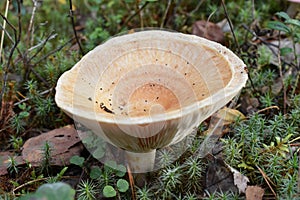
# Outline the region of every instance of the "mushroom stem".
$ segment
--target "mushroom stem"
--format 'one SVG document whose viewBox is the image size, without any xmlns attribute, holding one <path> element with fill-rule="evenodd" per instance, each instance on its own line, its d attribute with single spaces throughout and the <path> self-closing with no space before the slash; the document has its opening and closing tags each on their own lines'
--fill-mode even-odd
<svg viewBox="0 0 300 200">
<path fill-rule="evenodd" d="M 146 153 L 137 153 L 126 151 L 126 157 L 130 168 L 133 173 L 143 173 L 151 171 L 153 171 L 155 160 L 156 151 L 155 149 L 151 151 Z"/>
</svg>

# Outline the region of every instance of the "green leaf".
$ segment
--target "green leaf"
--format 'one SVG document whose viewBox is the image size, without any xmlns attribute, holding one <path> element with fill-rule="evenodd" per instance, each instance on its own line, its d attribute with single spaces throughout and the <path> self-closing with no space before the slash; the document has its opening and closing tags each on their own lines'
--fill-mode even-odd
<svg viewBox="0 0 300 200">
<path fill-rule="evenodd" d="M 267 23 L 267 27 L 271 29 L 282 31 L 286 33 L 287 33 L 291 32 L 290 28 L 288 26 L 281 22 L 277 21 L 270 21 Z"/>
<path fill-rule="evenodd" d="M 75 155 L 77 156 L 72 156 L 70 160 L 70 163 L 74 164 L 78 166 L 82 167 L 85 159 L 82 157 Z"/>
<path fill-rule="evenodd" d="M 99 159 L 103 158 L 104 154 L 105 156 L 105 151 L 102 147 L 98 147 L 92 154 L 94 158 Z"/>
<path fill-rule="evenodd" d="M 290 19 L 286 21 L 286 23 L 294 25 L 298 27 L 300 27 L 300 21 L 295 19 Z"/>
<path fill-rule="evenodd" d="M 59 180 L 65 173 L 67 171 L 68 167 L 64 167 L 56 176 L 57 180 Z"/>
<path fill-rule="evenodd" d="M 36 194 L 39 194 L 44 196 L 48 199 L 46 200 L 63 200 L 61 199 L 68 200 L 73 200 L 75 195 L 75 190 L 71 188 L 68 184 L 60 182 L 56 182 L 58 183 L 49 184 L 45 184 L 39 187 L 37 191 L 36 190 Z"/>
<path fill-rule="evenodd" d="M 105 164 L 104 169 L 107 171 L 111 171 L 111 168 L 114 169 L 118 168 L 117 167 L 117 163 L 115 161 L 111 160 L 107 161 L 103 164 Z"/>
<path fill-rule="evenodd" d="M 95 166 L 97 167 L 92 168 L 90 174 L 90 178 L 95 179 L 97 179 L 101 177 L 102 172 L 100 168 L 101 167 Z"/>
<path fill-rule="evenodd" d="M 117 166 L 116 170 L 116 174 L 118 177 L 122 177 L 125 176 L 126 172 L 127 171 L 125 166 L 121 164 Z"/>
<path fill-rule="evenodd" d="M 94 147 L 90 144 L 93 144 L 94 139 L 93 135 L 89 135 L 85 137 L 82 139 L 82 143 L 83 141 L 84 145 L 89 145 L 87 146 Z"/>
<path fill-rule="evenodd" d="M 108 185 L 104 187 L 103 190 L 103 195 L 108 198 L 115 197 L 116 196 L 116 192 L 114 188 L 112 186 Z"/>
<path fill-rule="evenodd" d="M 276 15 L 285 19 L 286 20 L 290 19 L 289 15 L 287 13 L 280 11 L 282 12 L 277 12 Z"/>
<path fill-rule="evenodd" d="M 117 182 L 117 187 L 120 192 L 126 192 L 129 188 L 129 183 L 124 179 L 119 179 Z"/>
<path fill-rule="evenodd" d="M 20 103 L 22 104 L 18 104 L 18 106 L 21 110 L 25 110 L 26 108 L 26 104 L 24 103 Z"/>
<path fill-rule="evenodd" d="M 285 143 L 288 143 L 289 139 L 295 134 L 291 134 L 287 135 L 282 141 Z"/>
<path fill-rule="evenodd" d="M 282 47 L 284 48 L 280 48 L 280 53 L 283 57 L 284 56 L 288 54 L 293 52 L 293 49 L 288 47 Z"/>
<path fill-rule="evenodd" d="M 253 170 L 254 168 L 251 166 L 250 166 L 244 162 L 241 163 L 237 166 L 240 168 L 241 168 Z"/>
<path fill-rule="evenodd" d="M 71 188 L 68 184 L 60 182 L 56 182 L 58 183 L 46 184 L 40 186 L 36 192 L 32 194 L 28 194 L 19 198 L 19 200 L 64 200 L 74 200 L 75 194 L 75 190 Z"/>
<path fill-rule="evenodd" d="M 19 117 L 21 118 L 25 118 L 29 116 L 30 115 L 29 112 L 25 111 L 23 111 L 19 113 Z"/>
</svg>

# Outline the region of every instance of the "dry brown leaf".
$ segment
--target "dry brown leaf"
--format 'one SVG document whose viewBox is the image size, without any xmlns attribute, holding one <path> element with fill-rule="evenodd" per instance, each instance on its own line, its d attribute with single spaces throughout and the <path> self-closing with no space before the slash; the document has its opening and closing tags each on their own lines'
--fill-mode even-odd
<svg viewBox="0 0 300 200">
<path fill-rule="evenodd" d="M 238 110 L 225 107 L 221 109 L 216 113 L 215 117 L 219 118 L 217 119 L 222 119 L 224 121 L 223 124 L 226 125 L 230 124 L 234 122 L 239 118 L 241 119 L 245 119 L 246 118 L 243 113 L 242 113 L 239 111 Z"/>
<path fill-rule="evenodd" d="M 248 186 L 246 190 L 246 200 L 262 200 L 263 198 L 264 193 L 264 189 L 260 188 L 262 187 L 256 186 Z"/>
<path fill-rule="evenodd" d="M 240 173 L 240 172 L 233 168 L 228 165 L 228 166 L 233 174 L 234 181 L 234 185 L 236 185 L 239 191 L 239 193 L 244 193 L 246 192 L 247 184 L 249 181 L 248 177 L 245 176 Z"/>
<path fill-rule="evenodd" d="M 209 39 L 210 40 L 215 41 L 219 43 L 224 44 L 224 34 L 221 28 L 217 25 L 211 22 L 210 22 L 203 20 L 199 20 L 201 21 L 196 21 L 193 25 L 192 30 L 192 34 Z"/>
<path fill-rule="evenodd" d="M 79 155 L 83 148 L 82 144 L 80 143 L 80 139 L 76 131 L 73 126 L 69 125 L 62 128 L 56 129 L 46 133 L 44 133 L 36 137 L 31 138 L 25 142 L 22 153 L 23 159 L 30 162 L 34 166 L 39 166 L 43 156 L 43 148 L 46 141 L 50 144 L 51 152 L 51 164 L 54 165 L 62 166 L 66 165 L 70 163 L 69 161 L 71 157 L 75 155 Z"/>
</svg>

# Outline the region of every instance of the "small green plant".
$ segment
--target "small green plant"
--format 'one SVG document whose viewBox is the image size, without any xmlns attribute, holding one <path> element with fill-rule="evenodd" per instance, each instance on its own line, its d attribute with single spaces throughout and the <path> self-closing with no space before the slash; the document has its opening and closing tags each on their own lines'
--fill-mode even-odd
<svg viewBox="0 0 300 200">
<path fill-rule="evenodd" d="M 258 170 L 258 167 L 273 181 L 276 187 L 280 188 L 283 183 L 283 177 L 289 178 L 295 177 L 298 172 L 299 161 L 296 153 L 292 151 L 290 144 L 298 140 L 299 138 L 299 126 L 294 123 L 300 123 L 300 119 L 295 119 L 296 116 L 299 117 L 299 113 L 293 116 L 296 110 L 292 110 L 289 114 L 285 115 L 279 114 L 270 119 L 266 119 L 263 115 L 254 114 L 248 120 L 238 123 L 234 129 L 234 136 L 230 138 L 226 138 L 222 139 L 225 145 L 224 152 L 226 156 L 226 162 L 231 166 L 241 169 L 243 174 L 244 174 L 254 182 L 262 185 L 266 184 L 264 179 Z M 296 194 L 291 192 L 295 189 L 291 189 L 289 196 L 295 195 Z M 287 173 L 293 176 L 288 177 Z M 286 196 L 282 196 L 284 199 Z"/>
<path fill-rule="evenodd" d="M 170 165 L 161 171 L 161 173 L 159 179 L 161 180 L 162 186 L 158 189 L 160 190 L 162 199 L 166 199 L 171 198 L 175 196 L 173 193 L 179 189 L 182 183 L 182 166 L 181 166 L 177 164 L 175 165 Z"/>
<path fill-rule="evenodd" d="M 92 200 L 96 199 L 96 195 L 97 195 L 99 190 L 98 189 L 98 185 L 92 181 L 86 180 L 87 181 L 81 180 L 81 182 L 79 183 L 77 191 L 78 195 L 78 200 Z"/>
<path fill-rule="evenodd" d="M 30 111 L 31 107 L 26 105 L 25 103 L 21 103 L 23 104 L 18 104 L 18 108 L 22 111 L 20 113 L 13 116 L 10 121 L 10 127 L 14 130 L 15 130 L 17 134 L 25 130 L 25 126 L 27 122 L 28 118 L 30 114 Z"/>
<path fill-rule="evenodd" d="M 52 176 L 47 179 L 47 183 L 55 183 L 60 181 L 65 173 L 68 169 L 68 167 L 64 167 L 57 175 L 52 177 Z"/>
<path fill-rule="evenodd" d="M 141 188 L 137 188 L 137 199 L 144 200 L 152 200 L 154 196 L 154 192 L 150 189 L 152 188 L 147 188 L 147 186 L 145 186 Z"/>
<path fill-rule="evenodd" d="M 190 191 L 201 191 L 201 190 L 203 187 L 202 183 L 203 175 L 203 174 L 205 170 L 205 165 L 204 165 L 202 160 L 192 157 L 191 157 L 187 159 L 183 166 L 184 170 L 184 175 L 186 176 L 186 180 L 188 180 L 186 183 L 186 188 Z"/>
<path fill-rule="evenodd" d="M 41 163 L 40 170 L 42 173 L 46 173 L 48 174 L 50 173 L 51 163 L 51 150 L 52 152 L 51 147 L 47 140 L 44 144 L 44 145 L 42 149 L 43 154 Z"/>
<path fill-rule="evenodd" d="M 12 144 L 11 145 L 15 151 L 16 150 L 18 152 L 20 152 L 23 145 L 23 141 L 22 137 L 11 136 L 10 140 L 8 141 Z"/>
<path fill-rule="evenodd" d="M 129 188 L 129 184 L 127 180 L 126 180 L 121 177 L 124 177 L 126 173 L 126 167 L 120 164 L 119 165 L 114 161 L 108 161 L 105 165 L 101 175 L 97 179 L 102 188 L 102 192 L 105 197 L 114 197 L 117 195 L 117 191 L 123 193 L 127 192 Z M 98 171 L 97 175 L 98 173 L 99 175 L 99 169 Z M 95 169 L 94 172 L 95 174 Z"/>
<path fill-rule="evenodd" d="M 18 164 L 16 160 L 15 161 L 15 157 L 11 156 L 9 156 L 7 168 L 10 174 L 18 174 L 19 170 L 18 169 Z"/>
</svg>

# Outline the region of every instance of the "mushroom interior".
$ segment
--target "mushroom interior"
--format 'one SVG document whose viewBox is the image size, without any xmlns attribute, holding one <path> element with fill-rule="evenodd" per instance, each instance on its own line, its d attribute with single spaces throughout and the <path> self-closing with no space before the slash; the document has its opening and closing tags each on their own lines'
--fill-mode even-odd
<svg viewBox="0 0 300 200">
<path fill-rule="evenodd" d="M 157 114 L 167 113 L 178 110 L 207 98 L 225 88 L 232 80 L 234 71 L 232 66 L 230 66 L 226 53 L 227 49 L 215 43 L 211 44 L 206 44 L 204 39 L 195 37 L 188 38 L 176 33 L 172 39 L 173 33 L 159 33 L 164 31 L 160 31 L 152 33 L 150 30 L 148 34 L 135 33 L 114 38 L 99 46 L 89 53 L 70 71 L 68 84 L 74 89 L 69 88 L 67 92 L 71 92 L 72 99 L 62 100 L 72 105 L 72 107 L 87 113 L 95 113 L 92 115 L 99 115 L 103 118 L 119 119 L 128 117 L 153 117 Z"/>
<path fill-rule="evenodd" d="M 175 33 L 159 34 L 145 34 L 136 33 L 114 38 L 99 46 L 84 57 L 74 68 L 78 67 L 73 76 L 77 77 L 74 88 L 74 92 L 73 107 L 89 112 L 102 115 L 106 118 L 147 117 L 182 109 L 184 107 L 209 97 L 219 91 L 225 88 L 232 78 L 233 70 L 228 61 L 226 54 L 225 48 L 217 48 L 208 44 L 188 40 L 184 37 L 178 36 L 173 38 L 169 36 Z"/>
</svg>

